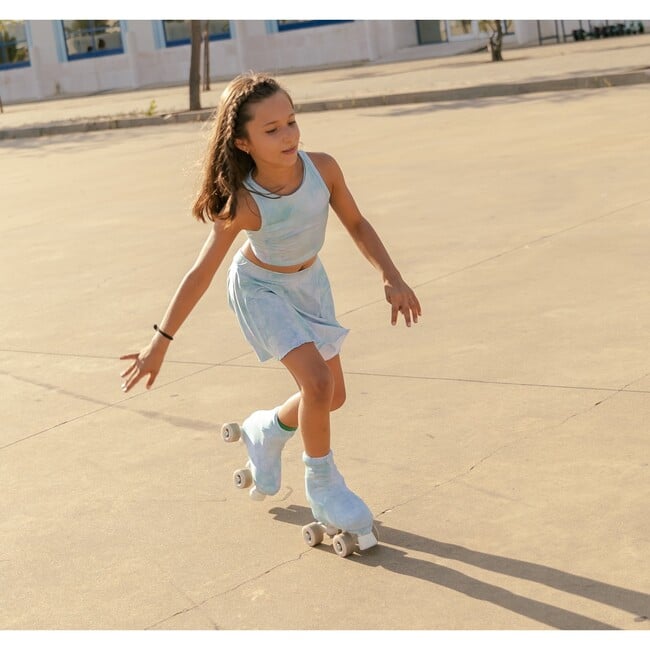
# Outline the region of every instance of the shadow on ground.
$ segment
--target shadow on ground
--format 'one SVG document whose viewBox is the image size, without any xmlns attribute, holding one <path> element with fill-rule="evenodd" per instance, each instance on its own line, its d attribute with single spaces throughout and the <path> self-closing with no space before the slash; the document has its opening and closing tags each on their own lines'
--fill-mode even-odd
<svg viewBox="0 0 650 650">
<path fill-rule="evenodd" d="M 348 557 L 345 561 L 354 561 L 370 566 L 380 566 L 387 570 L 454 590 L 475 599 L 486 601 L 552 628 L 563 630 L 613 630 L 617 628 L 605 623 L 559 607 L 518 595 L 506 589 L 471 577 L 455 569 L 407 555 L 409 551 L 450 559 L 507 576 L 537 583 L 631 613 L 639 623 L 650 618 L 650 595 L 618 587 L 535 563 L 489 554 L 417 535 L 376 522 L 381 545 L 364 553 Z M 303 506 L 291 505 L 286 508 L 274 507 L 270 511 L 276 520 L 300 526 L 313 522 L 311 511 Z M 314 549 L 333 552 L 326 543 Z"/>
</svg>

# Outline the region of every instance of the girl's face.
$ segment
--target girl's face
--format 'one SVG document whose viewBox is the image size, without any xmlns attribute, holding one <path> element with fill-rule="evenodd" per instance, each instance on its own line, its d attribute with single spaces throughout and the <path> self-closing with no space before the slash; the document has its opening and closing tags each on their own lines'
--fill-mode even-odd
<svg viewBox="0 0 650 650">
<path fill-rule="evenodd" d="M 277 166 L 289 166 L 296 163 L 300 136 L 300 131 L 296 120 L 294 108 L 286 94 L 279 90 L 274 95 L 247 107 L 253 117 L 245 125 L 246 137 L 239 139 L 235 139 L 235 143 L 238 148 L 250 154 L 259 168 L 261 162 Z"/>
</svg>

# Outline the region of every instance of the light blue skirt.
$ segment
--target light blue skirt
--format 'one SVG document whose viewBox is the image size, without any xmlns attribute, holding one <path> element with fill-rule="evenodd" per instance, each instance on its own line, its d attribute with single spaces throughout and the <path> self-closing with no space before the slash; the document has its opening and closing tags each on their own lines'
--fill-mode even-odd
<svg viewBox="0 0 650 650">
<path fill-rule="evenodd" d="M 337 322 L 329 280 L 319 257 L 309 268 L 293 273 L 281 273 L 267 270 L 249 261 L 238 250 L 228 271 L 227 285 L 229 305 L 234 312 L 244 335 L 261 362 L 274 358 L 280 360 L 290 351 L 306 343 L 313 342 L 326 361 L 339 354 L 344 340 L 349 331 Z"/>
</svg>

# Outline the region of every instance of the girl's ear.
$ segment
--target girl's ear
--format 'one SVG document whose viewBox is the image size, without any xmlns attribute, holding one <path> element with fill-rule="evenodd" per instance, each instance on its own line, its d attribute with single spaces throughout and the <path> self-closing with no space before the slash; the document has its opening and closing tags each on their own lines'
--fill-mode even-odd
<svg viewBox="0 0 650 650">
<path fill-rule="evenodd" d="M 234 141 L 236 147 L 242 151 L 248 154 L 249 152 L 249 148 L 247 144 L 244 139 L 238 138 Z"/>
</svg>

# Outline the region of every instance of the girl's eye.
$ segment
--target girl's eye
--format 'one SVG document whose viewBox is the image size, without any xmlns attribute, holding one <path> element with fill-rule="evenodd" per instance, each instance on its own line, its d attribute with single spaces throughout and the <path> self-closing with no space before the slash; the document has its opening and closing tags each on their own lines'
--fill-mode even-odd
<svg viewBox="0 0 650 650">
<path fill-rule="evenodd" d="M 265 131 L 266 134 L 272 134 L 277 132 L 278 128 L 276 126 Z M 297 125 L 297 120 L 292 120 L 294 121 L 287 122 L 288 126 L 292 127 Z"/>
</svg>

